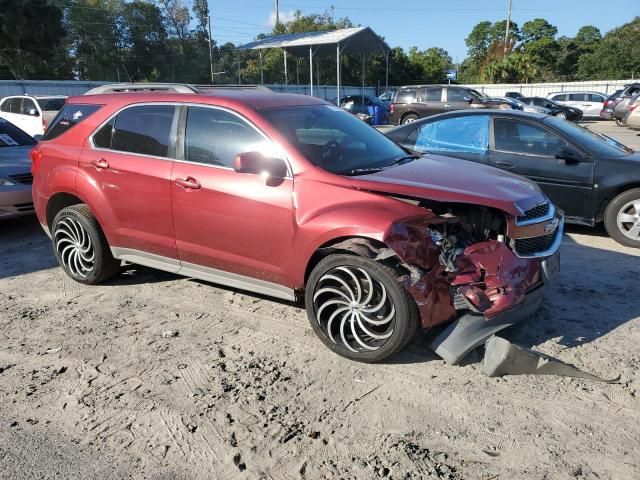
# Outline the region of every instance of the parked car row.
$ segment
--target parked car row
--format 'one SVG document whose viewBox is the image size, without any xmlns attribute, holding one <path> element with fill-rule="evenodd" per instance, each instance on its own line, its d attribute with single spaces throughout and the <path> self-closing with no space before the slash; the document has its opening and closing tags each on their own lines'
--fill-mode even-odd
<svg viewBox="0 0 640 480">
<path fill-rule="evenodd" d="M 626 126 L 635 130 L 640 130 L 640 113 L 637 108 L 640 103 L 640 83 L 634 83 L 626 86 L 622 89 L 618 90 L 607 99 L 600 114 L 601 118 L 609 120 L 614 120 L 618 126 Z"/>
</svg>

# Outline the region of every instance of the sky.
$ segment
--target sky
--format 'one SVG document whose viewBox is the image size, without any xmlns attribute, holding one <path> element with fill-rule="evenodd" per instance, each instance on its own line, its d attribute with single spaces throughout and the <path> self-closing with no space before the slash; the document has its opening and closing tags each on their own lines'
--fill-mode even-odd
<svg viewBox="0 0 640 480">
<path fill-rule="evenodd" d="M 279 0 L 281 21 L 291 18 L 296 10 L 300 10 L 305 14 L 330 12 L 333 4 L 335 18 L 348 16 L 355 25 L 368 26 L 384 38 L 391 47 L 401 46 L 405 49 L 415 46 L 422 50 L 431 47 L 444 47 L 456 63 L 462 61 L 466 55 L 466 46 L 464 40 L 476 24 L 483 20 L 496 21 L 506 18 L 508 0 L 394 0 Z M 640 0 L 617 0 L 610 2 L 599 0 L 512 0 L 512 19 L 520 26 L 529 19 L 544 18 L 557 27 L 561 36 L 574 36 L 581 26 L 590 24 L 599 28 L 603 34 L 609 30 L 640 16 Z M 209 6 L 212 17 L 212 37 L 220 44 L 230 41 L 236 44 L 249 43 L 257 33 L 268 33 L 275 22 L 274 0 L 209 0 Z"/>
</svg>

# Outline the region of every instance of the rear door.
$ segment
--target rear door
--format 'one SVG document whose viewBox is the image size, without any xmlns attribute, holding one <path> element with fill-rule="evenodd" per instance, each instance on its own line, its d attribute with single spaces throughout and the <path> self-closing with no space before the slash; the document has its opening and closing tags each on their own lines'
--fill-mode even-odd
<svg viewBox="0 0 640 480">
<path fill-rule="evenodd" d="M 583 154 L 580 160 L 568 161 L 555 157 L 563 149 L 569 149 L 579 153 L 579 150 L 551 130 L 539 124 L 510 118 L 494 117 L 492 141 L 490 145 L 490 159 L 493 166 L 524 176 L 536 182 L 552 201 L 565 211 L 569 217 L 585 218 L 589 216 L 589 206 L 593 187 L 594 165 L 593 160 Z"/>
<path fill-rule="evenodd" d="M 42 135 L 44 132 L 43 121 L 40 110 L 33 99 L 28 97 L 23 97 L 20 109 L 20 121 L 22 126 L 20 127 L 32 136 L 37 135 Z"/>
<path fill-rule="evenodd" d="M 443 87 L 421 87 L 418 92 L 419 100 L 415 107 L 420 117 L 426 117 L 441 113 L 444 111 L 443 95 Z"/>
<path fill-rule="evenodd" d="M 180 259 L 186 272 L 192 269 L 218 276 L 222 271 L 279 284 L 284 283 L 293 235 L 293 180 L 289 178 L 270 185 L 263 176 L 236 172 L 233 168 L 233 160 L 239 153 L 275 151 L 275 147 L 258 129 L 243 118 L 227 110 L 206 106 L 185 107 L 181 116 L 178 155 L 181 160 L 176 160 L 171 176 L 171 186 L 176 240 Z"/>
<path fill-rule="evenodd" d="M 155 255 L 177 260 L 171 204 L 170 176 L 175 152 L 175 130 L 177 126 L 177 108 L 170 104 L 146 104 L 130 106 L 122 110 L 93 134 L 87 147 L 82 151 L 79 161 L 79 175 L 85 176 L 87 181 L 96 186 L 93 194 L 104 210 L 97 213 L 103 227 L 107 233 L 112 247 L 123 249 L 120 254 L 143 256 L 148 259 Z"/>
</svg>

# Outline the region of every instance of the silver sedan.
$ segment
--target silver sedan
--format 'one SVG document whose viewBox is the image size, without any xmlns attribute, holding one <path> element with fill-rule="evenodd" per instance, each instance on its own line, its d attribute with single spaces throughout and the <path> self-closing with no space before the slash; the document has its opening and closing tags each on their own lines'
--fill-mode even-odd
<svg viewBox="0 0 640 480">
<path fill-rule="evenodd" d="M 0 220 L 34 213 L 31 188 L 32 181 L 30 151 L 36 143 L 33 138 L 9 122 L 0 118 Z"/>
</svg>

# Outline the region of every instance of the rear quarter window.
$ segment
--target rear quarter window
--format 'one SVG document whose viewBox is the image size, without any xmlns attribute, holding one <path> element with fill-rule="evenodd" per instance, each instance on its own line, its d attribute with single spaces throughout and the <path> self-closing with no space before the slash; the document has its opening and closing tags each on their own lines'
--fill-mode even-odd
<svg viewBox="0 0 640 480">
<path fill-rule="evenodd" d="M 90 116 L 101 107 L 101 105 L 85 104 L 68 104 L 63 107 L 51 123 L 44 135 L 42 139 L 44 141 L 56 138 L 83 121 Z"/>
<path fill-rule="evenodd" d="M 395 99 L 395 103 L 416 103 L 416 89 L 402 89 L 397 92 L 397 94 Z"/>
</svg>

